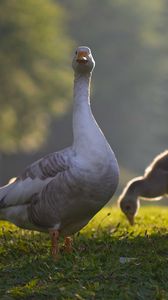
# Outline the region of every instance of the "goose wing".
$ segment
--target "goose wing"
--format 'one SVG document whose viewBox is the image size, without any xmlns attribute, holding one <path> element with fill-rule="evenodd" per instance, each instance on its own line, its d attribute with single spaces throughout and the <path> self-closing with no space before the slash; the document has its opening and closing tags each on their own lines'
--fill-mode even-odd
<svg viewBox="0 0 168 300">
<path fill-rule="evenodd" d="M 24 204 L 31 202 L 33 196 L 41 191 L 57 174 L 69 169 L 70 158 L 72 154 L 70 148 L 67 148 L 62 151 L 56 152 L 48 155 L 40 159 L 26 168 L 24 172 L 19 176 L 17 177 L 15 181 L 5 186 L 0 189 L 0 209 L 11 206 L 19 205 Z"/>
</svg>

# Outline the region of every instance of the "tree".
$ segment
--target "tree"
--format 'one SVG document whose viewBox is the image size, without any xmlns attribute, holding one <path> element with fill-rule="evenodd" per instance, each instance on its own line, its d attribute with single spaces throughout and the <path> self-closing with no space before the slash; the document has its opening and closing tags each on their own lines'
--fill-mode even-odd
<svg viewBox="0 0 168 300">
<path fill-rule="evenodd" d="M 50 0 L 40 0 L 36 1 L 30 0 L 1 0 L 0 4 L 0 105 L 0 151 L 13 152 L 19 149 L 26 151 L 38 148 L 44 141 L 46 137 L 49 121 L 49 114 L 58 114 L 64 112 L 67 106 L 70 95 L 71 86 L 70 57 L 71 48 L 72 44 L 66 32 L 66 15 L 62 7 Z"/>
</svg>

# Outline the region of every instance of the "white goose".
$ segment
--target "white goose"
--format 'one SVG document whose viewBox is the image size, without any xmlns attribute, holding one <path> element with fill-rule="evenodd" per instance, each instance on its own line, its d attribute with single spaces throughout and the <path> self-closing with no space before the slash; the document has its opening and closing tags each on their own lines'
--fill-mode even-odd
<svg viewBox="0 0 168 300">
<path fill-rule="evenodd" d="M 90 104 L 90 84 L 92 72 L 95 63 L 89 48 L 83 46 L 77 48 L 72 64 L 74 71 L 74 98 L 73 121 L 73 134 L 74 140 L 72 146 L 61 151 L 50 154 L 30 165 L 25 170 L 15 181 L 5 186 L 0 189 L 0 219 L 9 221 L 22 228 L 27 229 L 41 231 L 50 233 L 52 244 L 52 252 L 53 256 L 57 256 L 58 250 L 58 239 L 60 234 L 65 237 L 65 242 L 68 249 L 69 241 L 68 236 L 78 231 L 87 224 L 92 217 L 108 202 L 114 193 L 118 183 L 119 171 L 117 162 L 115 156 L 94 118 L 91 111 Z"/>
</svg>

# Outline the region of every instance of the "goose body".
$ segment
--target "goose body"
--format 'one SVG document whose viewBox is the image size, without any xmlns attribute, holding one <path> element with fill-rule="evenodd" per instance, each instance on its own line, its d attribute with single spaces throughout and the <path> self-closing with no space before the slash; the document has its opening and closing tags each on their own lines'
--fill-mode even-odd
<svg viewBox="0 0 168 300">
<path fill-rule="evenodd" d="M 48 155 L 39 160 L 27 167 L 21 175 L 17 177 L 15 181 L 5 186 L 0 189 L 0 219 L 9 221 L 22 228 L 46 232 L 50 230 L 57 230 L 61 235 L 66 236 L 70 235 L 78 231 L 87 224 L 92 217 L 110 200 L 116 189 L 118 182 L 119 171 L 117 162 L 114 154 L 94 118 L 90 106 L 90 83 L 94 62 L 90 49 L 86 47 L 78 47 L 74 56 L 72 65 L 74 70 L 74 97 L 73 120 L 73 141 L 72 146 L 65 149 Z"/>
</svg>

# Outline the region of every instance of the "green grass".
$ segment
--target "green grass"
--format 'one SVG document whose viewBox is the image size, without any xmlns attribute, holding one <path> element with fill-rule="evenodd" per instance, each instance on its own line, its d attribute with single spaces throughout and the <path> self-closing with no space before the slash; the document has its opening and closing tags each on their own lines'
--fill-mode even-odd
<svg viewBox="0 0 168 300">
<path fill-rule="evenodd" d="M 41 300 L 45 299 L 54 300 L 64 299 L 67 300 L 98 299 L 131 300 L 164 300 L 168 299 L 168 208 L 164 207 L 147 207 L 141 208 L 136 220 L 136 226 L 130 227 L 124 217 L 116 207 L 103 209 L 90 223 L 82 232 L 74 237 L 73 253 L 69 255 L 64 253 L 60 253 L 60 259 L 55 262 L 50 256 L 50 243 L 48 235 L 30 232 L 21 230 L 8 223 L 0 222 L 0 300 L 22 299 Z M 127 262 L 121 263 L 121 257 L 135 258 Z"/>
</svg>

